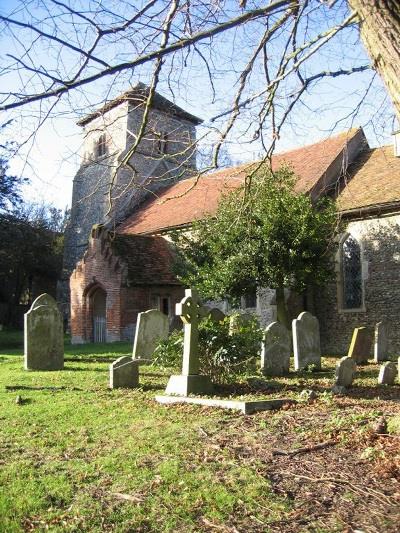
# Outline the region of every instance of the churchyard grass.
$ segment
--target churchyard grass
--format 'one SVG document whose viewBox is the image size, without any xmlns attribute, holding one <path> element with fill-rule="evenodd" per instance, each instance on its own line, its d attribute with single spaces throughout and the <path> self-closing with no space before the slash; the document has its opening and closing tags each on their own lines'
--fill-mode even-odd
<svg viewBox="0 0 400 533">
<path fill-rule="evenodd" d="M 307 372 L 269 379 L 260 375 L 244 377 L 241 383 L 218 390 L 219 397 L 233 396 L 253 399 L 264 397 L 290 397 L 299 400 L 302 389 L 314 389 L 318 395 L 312 402 L 302 401 L 281 411 L 245 416 L 232 412 L 186 405 L 167 407 L 154 403 L 154 396 L 163 392 L 171 372 L 150 366 L 140 366 L 141 389 L 108 391 L 108 366 L 111 361 L 131 352 L 131 342 L 106 345 L 65 346 L 65 370 L 53 372 L 23 372 L 21 351 L 14 333 L 12 349 L 7 350 L 3 336 L 0 354 L 0 531 L 115 531 L 119 532 L 254 531 L 342 531 L 351 526 L 368 531 L 396 531 L 399 521 L 399 436 L 395 432 L 389 437 L 379 437 L 372 428 L 383 414 L 391 421 L 400 415 L 400 387 L 376 386 L 378 364 L 364 367 L 347 397 L 334 397 L 327 391 L 333 380 L 336 358 L 323 358 L 324 372 Z M 329 442 L 324 449 L 311 449 L 316 444 Z M 305 446 L 311 450 L 298 453 Z"/>
</svg>

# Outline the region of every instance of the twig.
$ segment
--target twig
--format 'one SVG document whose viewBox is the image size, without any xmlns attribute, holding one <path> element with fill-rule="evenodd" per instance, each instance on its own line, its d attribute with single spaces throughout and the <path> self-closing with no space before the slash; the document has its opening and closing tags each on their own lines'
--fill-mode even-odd
<svg viewBox="0 0 400 533">
<path fill-rule="evenodd" d="M 333 440 L 332 440 L 314 445 L 299 448 L 291 451 L 278 450 L 273 450 L 272 453 L 273 456 L 281 455 L 288 456 L 293 456 L 298 454 L 311 452 L 315 450 L 318 450 L 326 448 L 337 444 L 337 441 Z"/>
</svg>

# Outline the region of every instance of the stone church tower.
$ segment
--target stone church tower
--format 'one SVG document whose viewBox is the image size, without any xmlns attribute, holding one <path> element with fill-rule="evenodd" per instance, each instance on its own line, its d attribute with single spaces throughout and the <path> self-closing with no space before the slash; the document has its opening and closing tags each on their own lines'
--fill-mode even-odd
<svg viewBox="0 0 400 533">
<path fill-rule="evenodd" d="M 142 139 L 137 144 L 137 135 L 142 127 L 148 88 L 140 83 L 130 90 L 109 102 L 97 111 L 81 119 L 78 123 L 83 129 L 84 141 L 81 164 L 74 179 L 71 210 L 71 219 L 65 235 L 63 273 L 59 288 L 59 300 L 66 316 L 69 309 L 69 278 L 76 264 L 82 257 L 87 248 L 92 227 L 96 224 L 102 224 L 111 229 L 130 215 L 141 202 L 153 192 L 174 182 L 188 177 L 196 171 L 196 126 L 202 121 L 155 92 L 153 102 L 148 114 Z M 136 143 L 137 145 L 133 155 L 129 152 Z"/>
</svg>

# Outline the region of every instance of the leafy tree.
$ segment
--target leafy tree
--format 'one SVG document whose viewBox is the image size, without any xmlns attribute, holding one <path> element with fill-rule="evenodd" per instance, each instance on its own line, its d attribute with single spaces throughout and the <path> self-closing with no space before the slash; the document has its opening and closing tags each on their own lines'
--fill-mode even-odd
<svg viewBox="0 0 400 533">
<path fill-rule="evenodd" d="M 64 216 L 60 211 L 49 206 L 38 206 L 26 204 L 19 209 L 9 212 L 0 213 L 0 300 L 7 308 L 5 322 L 14 325 L 18 324 L 18 306 L 22 303 L 31 303 L 33 295 L 35 282 L 45 286 L 55 286 L 61 270 L 62 264 L 63 238 L 62 229 Z"/>
<path fill-rule="evenodd" d="M 288 327 L 288 317 L 284 296 L 284 288 L 289 287 L 301 292 L 310 284 L 321 284 L 331 273 L 331 252 L 334 234 L 337 227 L 337 215 L 333 202 L 325 198 L 314 203 L 307 194 L 296 194 L 294 190 L 295 176 L 289 168 L 283 167 L 273 175 L 264 165 L 251 179 L 253 185 L 249 187 L 249 178 L 245 186 L 224 195 L 215 214 L 197 222 L 189 234 L 176 233 L 174 237 L 178 252 L 177 271 L 179 277 L 186 284 L 196 286 L 205 298 L 227 298 L 234 302 L 256 287 L 276 288 L 278 319 Z"/>
</svg>

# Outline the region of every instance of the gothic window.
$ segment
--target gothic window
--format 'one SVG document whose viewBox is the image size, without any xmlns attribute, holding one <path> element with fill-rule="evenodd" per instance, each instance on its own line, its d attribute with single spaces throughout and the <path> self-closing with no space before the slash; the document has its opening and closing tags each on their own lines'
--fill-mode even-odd
<svg viewBox="0 0 400 533">
<path fill-rule="evenodd" d="M 104 133 L 102 134 L 101 134 L 97 141 L 96 148 L 96 157 L 100 157 L 106 154 L 107 152 L 107 147 L 106 134 Z"/>
<path fill-rule="evenodd" d="M 363 302 L 362 271 L 362 264 L 361 249 L 359 244 L 355 238 L 350 235 L 342 243 L 341 257 L 342 261 L 342 300 L 344 309 L 356 309 L 362 307 Z"/>
</svg>

